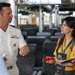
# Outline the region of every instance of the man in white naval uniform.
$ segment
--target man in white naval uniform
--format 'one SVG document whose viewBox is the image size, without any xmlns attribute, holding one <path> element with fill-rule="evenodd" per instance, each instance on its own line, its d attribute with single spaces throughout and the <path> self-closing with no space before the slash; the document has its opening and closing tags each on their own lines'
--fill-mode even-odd
<svg viewBox="0 0 75 75">
<path fill-rule="evenodd" d="M 8 3 L 0 3 L 0 55 L 2 55 L 4 60 L 6 64 L 6 66 L 10 75 L 19 75 L 19 71 L 16 64 L 18 51 L 18 48 L 20 48 L 19 54 L 22 56 L 25 56 L 29 54 L 29 49 L 25 41 L 24 40 L 20 30 L 9 25 L 9 24 L 11 21 L 13 16 L 12 15 L 12 11 L 10 7 L 11 5 Z"/>
</svg>

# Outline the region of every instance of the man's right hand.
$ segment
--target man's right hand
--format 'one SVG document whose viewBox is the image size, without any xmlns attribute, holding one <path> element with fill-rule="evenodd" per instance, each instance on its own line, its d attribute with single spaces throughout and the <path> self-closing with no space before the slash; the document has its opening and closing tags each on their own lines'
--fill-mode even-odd
<svg viewBox="0 0 75 75">
<path fill-rule="evenodd" d="M 7 60 L 5 52 L 2 56 L 4 61 L 6 61 Z"/>
</svg>

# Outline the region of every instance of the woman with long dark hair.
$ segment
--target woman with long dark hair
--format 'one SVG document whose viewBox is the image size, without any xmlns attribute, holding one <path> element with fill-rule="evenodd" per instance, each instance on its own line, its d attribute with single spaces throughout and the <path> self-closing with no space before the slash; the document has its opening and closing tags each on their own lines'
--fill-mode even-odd
<svg viewBox="0 0 75 75">
<path fill-rule="evenodd" d="M 63 20 L 61 28 L 61 32 L 63 35 L 60 39 L 59 37 L 54 53 L 54 57 L 55 55 L 54 60 L 56 61 L 51 60 L 46 62 L 49 63 L 50 63 L 50 64 L 54 62 L 56 63 L 56 70 L 55 75 L 73 75 L 73 73 L 75 70 L 75 66 L 74 62 L 71 61 L 67 62 L 64 61 L 69 60 L 74 59 L 75 55 L 75 17 L 69 16 L 71 17 L 67 17 Z"/>
</svg>

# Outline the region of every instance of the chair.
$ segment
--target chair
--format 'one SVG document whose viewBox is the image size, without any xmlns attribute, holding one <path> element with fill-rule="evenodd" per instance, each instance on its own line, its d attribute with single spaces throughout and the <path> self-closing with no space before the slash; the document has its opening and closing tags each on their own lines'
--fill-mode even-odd
<svg viewBox="0 0 75 75">
<path fill-rule="evenodd" d="M 35 57 L 36 58 L 35 61 L 35 67 L 42 67 L 42 63 L 43 53 L 43 43 L 45 40 L 45 36 L 28 36 L 26 41 L 28 44 L 31 43 L 38 45 L 36 46 Z"/>
<path fill-rule="evenodd" d="M 43 66 L 42 71 L 43 75 L 54 75 L 55 65 L 53 64 L 49 64 L 44 61 L 44 59 L 46 56 L 50 56 L 53 57 L 54 56 L 53 53 L 55 49 L 56 45 L 56 42 L 49 41 L 45 41 L 43 44 L 43 59 L 42 63 L 43 61 Z"/>
<path fill-rule="evenodd" d="M 43 44 L 43 56 L 53 56 L 53 52 L 54 52 L 56 46 L 56 42 L 52 41 L 54 42 L 50 41 L 45 41 Z"/>
<path fill-rule="evenodd" d="M 18 56 L 17 65 L 19 69 L 20 75 L 32 75 L 33 71 L 34 71 L 35 59 L 35 55 L 34 55 L 36 48 L 36 44 L 28 44 L 28 46 L 30 50 L 30 54 L 27 56 L 23 57 L 18 54 Z"/>
<path fill-rule="evenodd" d="M 40 36 L 45 36 L 46 39 L 50 40 L 51 34 L 50 32 L 37 32 L 37 34 L 35 35 Z"/>
<path fill-rule="evenodd" d="M 55 36 L 62 36 L 62 33 L 60 32 L 55 32 Z"/>
<path fill-rule="evenodd" d="M 61 36 L 51 36 L 50 41 L 52 41 L 57 42 L 58 40 Z"/>
<path fill-rule="evenodd" d="M 25 40 L 26 40 L 27 36 L 27 32 L 23 31 L 22 30 L 22 34 Z"/>
</svg>

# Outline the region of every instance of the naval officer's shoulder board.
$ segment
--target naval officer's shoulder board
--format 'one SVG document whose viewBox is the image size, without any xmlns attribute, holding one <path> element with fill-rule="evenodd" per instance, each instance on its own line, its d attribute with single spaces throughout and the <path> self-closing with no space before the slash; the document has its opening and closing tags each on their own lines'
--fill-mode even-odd
<svg viewBox="0 0 75 75">
<path fill-rule="evenodd" d="M 10 25 L 11 27 L 15 28 L 20 29 L 18 26 Z"/>
</svg>

